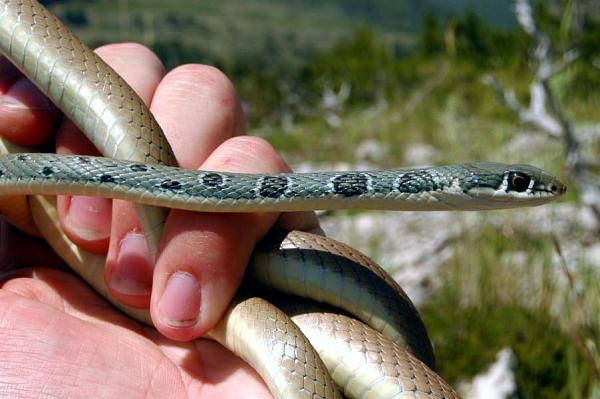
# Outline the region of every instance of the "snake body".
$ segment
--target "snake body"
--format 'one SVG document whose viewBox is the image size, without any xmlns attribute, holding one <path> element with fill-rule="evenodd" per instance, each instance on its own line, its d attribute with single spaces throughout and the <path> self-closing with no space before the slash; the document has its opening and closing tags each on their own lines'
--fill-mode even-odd
<svg viewBox="0 0 600 399">
<path fill-rule="evenodd" d="M 149 322 L 147 312 L 126 308 L 109 298 L 102 276 L 103 261 L 79 249 L 62 234 L 50 199 L 38 194 L 83 194 L 125 199 L 138 203 L 138 213 L 151 246 L 157 242 L 164 217 L 163 207 L 216 212 L 262 212 L 359 207 L 364 208 L 410 210 L 479 210 L 543 204 L 560 196 L 566 189 L 556 178 L 532 166 L 480 163 L 407 170 L 265 175 L 249 175 L 177 169 L 169 146 L 154 118 L 140 99 L 118 75 L 35 0 L 0 0 L 0 51 L 16 65 L 73 120 L 107 158 L 34 154 L 19 154 L 0 157 L 0 195 L 30 194 L 30 204 L 37 227 L 66 262 L 108 299 L 139 320 Z M 341 397 L 323 363 L 328 366 L 337 384 L 348 397 L 456 397 L 456 393 L 433 372 L 433 353 L 422 321 L 408 298 L 388 275 L 364 255 L 331 239 L 299 232 L 274 233 L 256 249 L 249 267 L 249 281 L 337 306 L 369 325 L 307 305 L 289 310 L 302 331 L 280 310 L 261 298 L 240 296 L 210 335 L 249 362 L 261 375 L 277 398 L 330 398 Z M 315 344 L 318 354 L 303 333 Z"/>
<path fill-rule="evenodd" d="M 413 210 L 477 210 L 507 208 L 545 203 L 560 192 L 561 186 L 555 178 L 534 167 L 526 165 L 509 165 L 489 162 L 416 169 L 349 172 L 287 173 L 267 175 L 196 171 L 157 165 L 150 165 L 107 158 L 86 156 L 57 156 L 49 154 L 19 154 L 0 158 L 0 184 L 6 194 L 70 194 L 96 196 L 127 200 L 142 204 L 204 212 L 273 212 L 347 208 Z M 517 187 L 511 179 L 523 180 L 522 186 Z"/>
</svg>

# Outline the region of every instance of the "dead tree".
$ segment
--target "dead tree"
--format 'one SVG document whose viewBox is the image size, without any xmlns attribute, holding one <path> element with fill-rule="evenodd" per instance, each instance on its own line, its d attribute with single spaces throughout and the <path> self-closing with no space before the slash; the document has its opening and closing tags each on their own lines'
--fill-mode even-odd
<svg viewBox="0 0 600 399">
<path fill-rule="evenodd" d="M 534 78 L 530 86 L 530 101 L 527 108 L 517 99 L 514 90 L 505 87 L 495 76 L 488 74 L 483 77 L 483 82 L 494 89 L 505 106 L 517 114 L 521 122 L 533 125 L 551 138 L 562 140 L 568 172 L 581 195 L 581 199 L 584 206 L 589 206 L 600 223 L 600 180 L 592 171 L 600 166 L 598 162 L 586 159 L 582 154 L 580 141 L 575 133 L 572 121 L 566 116 L 560 103 L 552 89 L 550 83 L 551 78 L 560 72 L 579 57 L 577 49 L 570 49 L 557 56 L 553 45 L 549 37 L 539 29 L 533 16 L 532 10 L 528 0 L 516 0 L 515 11 L 520 26 L 534 41 L 534 47 L 531 53 L 531 64 L 534 74 Z"/>
</svg>

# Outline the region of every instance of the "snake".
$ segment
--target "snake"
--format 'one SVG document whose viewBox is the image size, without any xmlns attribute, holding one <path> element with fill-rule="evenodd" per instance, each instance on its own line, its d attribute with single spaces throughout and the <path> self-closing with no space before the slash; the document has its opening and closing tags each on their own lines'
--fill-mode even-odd
<svg viewBox="0 0 600 399">
<path fill-rule="evenodd" d="M 269 174 L 241 174 L 179 169 L 170 147 L 154 117 L 130 86 L 54 16 L 35 0 L 0 0 L 0 51 L 45 93 L 86 135 L 105 157 L 40 154 L 3 142 L 4 152 L 17 152 L 0 156 L 0 197 L 5 199 L 1 209 L 7 219 L 26 231 L 42 234 L 66 263 L 110 302 L 141 322 L 151 324 L 147 310 L 128 308 L 109 296 L 102 276 L 103 258 L 86 252 L 72 243 L 60 229 L 53 196 L 61 194 L 98 196 L 133 201 L 145 235 L 154 254 L 168 208 L 207 212 L 286 212 L 306 210 L 351 208 L 424 211 L 445 210 L 488 210 L 541 205 L 561 197 L 567 187 L 552 175 L 531 165 L 482 162 L 437 167 L 388 170 Z M 246 361 L 258 372 L 276 398 L 458 398 L 458 394 L 436 373 L 433 350 L 424 325 L 416 309 L 401 287 L 378 265 L 359 251 L 330 238 L 299 231 L 274 230 L 256 247 L 249 263 L 245 285 L 216 327 L 206 335 L 225 346 Z M 290 294 L 304 299 L 289 299 Z"/>
</svg>

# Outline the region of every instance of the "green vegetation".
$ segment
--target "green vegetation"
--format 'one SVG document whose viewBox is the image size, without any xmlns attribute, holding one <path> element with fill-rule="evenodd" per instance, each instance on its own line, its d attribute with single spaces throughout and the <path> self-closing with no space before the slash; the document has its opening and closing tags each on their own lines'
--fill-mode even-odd
<svg viewBox="0 0 600 399">
<path fill-rule="evenodd" d="M 558 285 L 556 271 L 551 262 L 553 249 L 546 235 L 534 236 L 527 232 L 514 231 L 509 236 L 491 228 L 483 228 L 475 232 L 465 232 L 457 244 L 456 256 L 446 268 L 442 286 L 436 296 L 421 311 L 433 340 L 442 375 L 455 382 L 478 372 L 494 361 L 498 351 L 509 346 L 516 355 L 516 378 L 521 398 L 563 398 L 594 397 L 584 395 L 595 377 L 585 358 L 587 351 L 581 352 L 581 346 L 588 339 L 599 340 L 592 329 L 597 328 L 597 314 L 592 313 L 598 305 L 597 282 L 588 281 L 597 287 L 575 301 L 571 296 L 575 292 Z M 585 312 L 592 319 L 579 326 L 571 313 Z M 591 275 L 578 274 L 572 277 L 579 283 L 582 278 L 598 277 L 596 272 Z M 515 253 L 524 255 L 517 261 L 504 255 Z M 578 382 L 568 381 L 577 373 Z M 564 307 L 558 314 L 556 307 Z"/>
<path fill-rule="evenodd" d="M 169 68 L 185 63 L 196 62 L 211 64 L 220 68 L 235 82 L 242 98 L 251 104 L 250 120 L 253 126 L 260 125 L 265 118 L 276 118 L 280 111 L 278 107 L 290 90 L 313 102 L 318 101 L 324 86 L 337 84 L 349 76 L 353 91 L 351 101 L 371 102 L 374 94 L 384 87 L 388 93 L 404 87 L 406 83 L 415 81 L 414 70 L 407 65 L 403 56 L 412 53 L 415 47 L 425 44 L 417 38 L 424 7 L 420 1 L 399 2 L 392 0 L 330 0 L 325 2 L 290 0 L 225 0 L 217 2 L 124 0 L 99 0 L 83 2 L 72 0 L 51 2 L 52 10 L 72 27 L 87 44 L 93 47 L 106 43 L 121 41 L 140 41 L 151 47 Z M 471 11 L 457 26 L 458 38 L 465 29 L 467 40 L 457 42 L 459 46 L 471 46 L 475 52 L 485 46 L 492 53 L 487 43 L 479 43 L 479 31 L 486 24 Z M 437 6 L 435 15 L 442 16 L 463 13 L 464 1 L 456 1 Z M 484 7 L 488 12 L 495 7 L 496 16 L 508 13 L 502 1 L 495 1 L 496 5 Z M 348 65 L 354 66 L 340 77 L 336 74 Z M 482 8 L 476 1 L 474 7 Z"/>
<path fill-rule="evenodd" d="M 384 153 L 373 161 L 382 167 L 402 165 L 409 156 L 408 149 L 415 145 L 429 145 L 436 153 L 428 162 L 441 163 L 483 159 L 494 161 L 533 163 L 561 175 L 565 162 L 561 142 L 542 139 L 532 148 L 514 141 L 516 131 L 524 128 L 514 114 L 501 104 L 493 90 L 482 83 L 483 74 L 494 73 L 526 104 L 529 96 L 531 38 L 514 26 L 508 2 L 429 1 L 427 10 L 418 2 L 347 0 L 316 1 L 224 0 L 217 2 L 184 1 L 98 0 L 84 4 L 69 0 L 52 6 L 91 46 L 124 39 L 147 42 L 170 67 L 186 62 L 203 62 L 219 66 L 231 77 L 249 108 L 251 132 L 266 137 L 293 162 L 355 162 L 356 148 L 368 139 L 381 144 Z M 508 222 L 505 232 L 489 227 L 465 232 L 456 245 L 456 256 L 444 266 L 437 292 L 421 310 L 435 345 L 442 375 L 454 383 L 467 379 L 486 367 L 502 347 L 509 346 L 516 352 L 519 398 L 594 398 L 600 394 L 600 291 L 600 274 L 582 259 L 564 267 L 571 272 L 557 272 L 551 234 L 514 231 Z M 540 25 L 562 51 L 576 47 L 580 57 L 550 82 L 571 120 L 600 125 L 600 15 L 587 14 L 579 28 L 572 23 L 576 0 L 536 2 L 536 14 Z M 327 122 L 321 101 L 326 90 L 338 92 L 346 85 L 350 94 L 336 112 L 340 123 Z M 599 240 L 571 230 L 569 239 L 590 244 Z M 584 150 L 599 159 L 600 140 L 594 140 Z M 524 253 L 519 263 L 506 258 L 506 254 Z M 567 201 L 578 202 L 577 193 L 570 190 Z M 481 14 L 499 18 L 494 26 Z M 467 2 L 477 13 L 460 9 Z M 284 113 L 293 123 L 284 124 Z M 569 280 L 568 287 L 556 280 Z"/>
</svg>

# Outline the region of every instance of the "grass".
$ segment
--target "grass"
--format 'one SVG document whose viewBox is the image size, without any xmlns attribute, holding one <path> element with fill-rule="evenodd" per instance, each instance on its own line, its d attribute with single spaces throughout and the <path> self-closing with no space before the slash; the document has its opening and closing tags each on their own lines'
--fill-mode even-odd
<svg viewBox="0 0 600 399">
<path fill-rule="evenodd" d="M 441 358 L 451 359 L 445 368 L 449 378 L 456 378 L 457 365 L 464 364 L 467 371 L 473 363 L 480 364 L 482 358 L 492 359 L 495 352 L 508 345 L 516 352 L 518 363 L 516 374 L 521 397 L 530 398 L 590 397 L 592 389 L 597 386 L 598 346 L 598 272 L 589 268 L 584 262 L 567 266 L 569 273 L 557 269 L 551 258 L 557 253 L 547 234 L 536 236 L 517 231 L 507 235 L 492 229 L 484 229 L 465 235 L 458 246 L 456 258 L 445 272 L 443 287 L 438 296 L 423 309 L 424 314 Z M 518 262 L 504 256 L 513 253 L 522 254 L 523 258 Z"/>
</svg>

